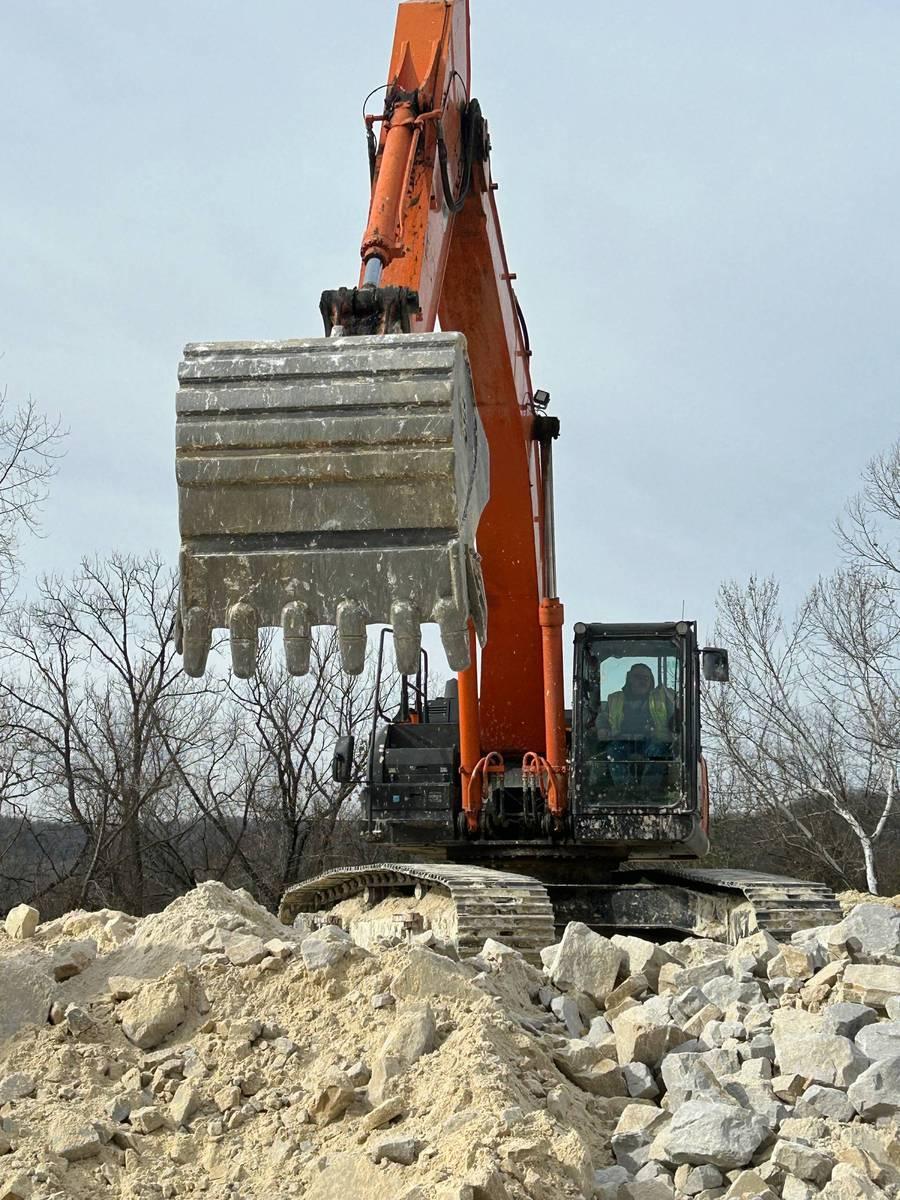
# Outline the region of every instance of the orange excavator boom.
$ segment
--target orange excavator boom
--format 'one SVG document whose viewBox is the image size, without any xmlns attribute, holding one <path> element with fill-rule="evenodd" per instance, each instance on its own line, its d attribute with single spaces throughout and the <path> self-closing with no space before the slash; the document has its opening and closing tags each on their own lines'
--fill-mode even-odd
<svg viewBox="0 0 900 1200">
<path fill-rule="evenodd" d="M 475 659 L 459 680 L 463 775 L 470 775 L 486 751 L 536 752 L 549 769 L 553 808 L 563 811 L 566 752 L 563 706 L 562 607 L 555 593 L 550 443 L 558 428 L 536 411 L 530 372 L 531 354 L 504 247 L 490 167 L 488 132 L 476 100 L 471 100 L 468 0 L 409 0 L 399 5 L 383 117 L 365 119 L 380 124 L 368 224 L 362 241 L 360 283 L 411 289 L 418 295 L 420 311 L 410 328 L 456 330 L 465 333 L 477 406 L 491 452 L 489 499 L 477 529 L 489 618 L 489 636 L 481 657 L 480 687 Z"/>
</svg>

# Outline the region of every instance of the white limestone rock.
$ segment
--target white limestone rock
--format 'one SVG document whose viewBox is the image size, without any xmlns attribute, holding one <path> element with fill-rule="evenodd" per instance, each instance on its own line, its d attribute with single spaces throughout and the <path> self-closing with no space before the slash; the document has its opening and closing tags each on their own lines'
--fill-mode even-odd
<svg viewBox="0 0 900 1200">
<path fill-rule="evenodd" d="M 652 1105 L 632 1104 L 623 1109 L 612 1136 L 611 1144 L 616 1163 L 634 1176 L 649 1159 L 651 1143 L 668 1127 L 671 1118 L 668 1114 Z"/>
<path fill-rule="evenodd" d="M 157 1045 L 183 1022 L 191 1004 L 193 992 L 193 978 L 184 966 L 178 966 L 161 979 L 146 983 L 137 994 L 123 1004 L 119 1010 L 123 1032 L 128 1039 L 142 1049 L 151 1049 Z"/>
<path fill-rule="evenodd" d="M 79 1114 L 70 1110 L 65 1110 L 53 1118 L 50 1123 L 48 1143 L 50 1151 L 71 1163 L 97 1156 L 102 1148 L 101 1138 L 95 1126 Z"/>
<path fill-rule="evenodd" d="M 844 1090 L 814 1084 L 804 1090 L 798 1101 L 798 1116 L 800 1110 L 839 1123 L 849 1123 L 857 1113 Z"/>
<path fill-rule="evenodd" d="M 823 1032 L 830 1033 L 853 1039 L 863 1027 L 878 1021 L 878 1015 L 874 1009 L 865 1005 L 849 1002 L 841 1002 L 825 1006 L 821 1013 L 821 1027 Z"/>
<path fill-rule="evenodd" d="M 582 1037 L 586 1031 L 577 1003 L 570 995 L 560 995 L 553 998 L 550 1005 L 551 1011 L 561 1023 L 565 1026 L 567 1034 L 571 1037 L 576 1038 Z"/>
<path fill-rule="evenodd" d="M 404 1072 L 420 1058 L 434 1049 L 436 1030 L 434 1016 L 429 1005 L 424 1004 L 410 1008 L 398 1015 L 373 1064 L 368 1090 L 369 1097 L 374 1106 L 387 1099 L 389 1082 Z"/>
<path fill-rule="evenodd" d="M 683 1031 L 669 1021 L 660 1019 L 660 1015 L 648 1009 L 647 1004 L 628 1009 L 617 1016 L 611 1022 L 616 1041 L 618 1061 L 622 1063 L 639 1062 L 651 1067 L 658 1066 L 671 1049 L 685 1040 Z"/>
<path fill-rule="evenodd" d="M 646 1064 L 639 1062 L 628 1062 L 621 1067 L 622 1076 L 629 1096 L 636 1099 L 655 1099 L 661 1094 L 652 1071 Z"/>
<path fill-rule="evenodd" d="M 792 1175 L 817 1186 L 823 1186 L 830 1178 L 834 1164 L 830 1156 L 799 1141 L 778 1140 L 772 1150 L 771 1161 Z"/>
<path fill-rule="evenodd" d="M 669 1127 L 654 1142 L 653 1153 L 661 1155 L 663 1161 L 675 1165 L 686 1163 L 696 1165 L 711 1164 L 721 1169 L 730 1170 L 746 1165 L 771 1131 L 768 1122 L 758 1114 L 741 1108 L 737 1105 L 702 1099 L 689 1100 L 675 1110 Z"/>
<path fill-rule="evenodd" d="M 773 1036 L 777 1060 L 781 1073 L 802 1075 L 811 1083 L 818 1083 L 826 1086 L 847 1088 L 868 1066 L 868 1060 L 852 1041 L 839 1035 L 822 1033 L 820 1017 L 795 1009 L 783 1009 L 776 1013 L 773 1024 Z"/>
<path fill-rule="evenodd" d="M 15 1072 L 0 1079 L 0 1106 L 12 1101 L 24 1099 L 33 1096 L 36 1090 L 36 1082 L 32 1076 L 23 1072 Z"/>
<path fill-rule="evenodd" d="M 856 1034 L 855 1043 L 871 1063 L 891 1058 L 900 1057 L 900 1021 L 885 1021 L 866 1025 Z"/>
<path fill-rule="evenodd" d="M 570 922 L 567 926 L 549 971 L 551 982 L 563 990 L 575 989 L 587 993 L 598 1004 L 603 1004 L 610 992 L 614 989 L 619 970 L 625 953 L 610 940 L 590 930 L 588 926 L 580 922 Z"/>
<path fill-rule="evenodd" d="M 859 1115 L 865 1119 L 873 1120 L 882 1117 L 892 1117 L 900 1114 L 900 1056 L 879 1061 L 867 1068 L 848 1088 L 847 1095 Z"/>
<path fill-rule="evenodd" d="M 300 952 L 307 970 L 313 972 L 326 970 L 334 966 L 352 951 L 353 943 L 350 935 L 336 925 L 327 925 L 307 935 L 300 943 Z"/>
<path fill-rule="evenodd" d="M 421 946 L 412 946 L 409 950 L 406 963 L 393 978 L 390 985 L 390 992 L 398 999 L 427 999 L 445 997 L 457 999 L 472 999 L 480 993 L 474 988 L 467 968 L 445 956 Z"/>
<path fill-rule="evenodd" d="M 630 1181 L 632 1177 L 627 1170 L 619 1165 L 595 1169 L 593 1180 L 594 1185 L 593 1200 L 619 1200 L 622 1185 Z"/>
<path fill-rule="evenodd" d="M 650 987 L 655 990 L 658 984 L 659 971 L 664 964 L 674 962 L 673 958 L 662 946 L 639 937 L 614 934 L 610 940 L 623 952 L 622 970 L 628 976 L 640 974 L 646 978 Z"/>
<path fill-rule="evenodd" d="M 866 964 L 852 964 L 845 969 L 843 977 L 844 998 L 877 1008 L 884 1009 L 887 1003 L 900 993 L 900 965 L 884 964 L 880 965 Z"/>
<path fill-rule="evenodd" d="M 900 956 L 900 910 L 888 904 L 862 903 L 854 907 L 848 915 L 831 929 L 826 939 L 827 946 L 833 950 L 845 947 L 854 959 L 878 960 L 888 956 Z"/>
<path fill-rule="evenodd" d="M 584 1040 L 573 1039 L 553 1054 L 553 1060 L 561 1072 L 581 1089 L 594 1095 L 608 1097 L 629 1095 L 621 1070 L 617 1063 L 605 1057 L 599 1049 Z"/>
<path fill-rule="evenodd" d="M 40 914 L 38 909 L 23 903 L 13 907 L 7 914 L 5 921 L 6 933 L 15 940 L 26 940 L 33 937 L 40 920 Z"/>
</svg>

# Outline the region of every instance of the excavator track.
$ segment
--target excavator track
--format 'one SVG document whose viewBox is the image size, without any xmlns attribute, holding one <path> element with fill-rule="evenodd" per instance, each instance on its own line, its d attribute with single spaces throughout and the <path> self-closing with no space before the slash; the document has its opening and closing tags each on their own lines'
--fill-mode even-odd
<svg viewBox="0 0 900 1200">
<path fill-rule="evenodd" d="M 365 896 L 373 906 L 388 895 L 410 895 L 410 908 L 430 890 L 446 895 L 452 903 L 454 940 L 461 955 L 476 954 L 489 936 L 521 951 L 529 961 L 539 963 L 541 949 L 555 942 L 569 920 L 579 920 L 608 934 L 618 928 L 651 937 L 710 936 L 732 942 L 761 928 L 782 941 L 798 929 L 835 923 L 843 914 L 834 893 L 822 884 L 745 870 L 704 870 L 673 864 L 633 864 L 611 872 L 597 883 L 545 884 L 533 877 L 485 867 L 447 863 L 425 865 L 386 863 L 332 870 L 290 888 L 283 897 L 278 917 L 288 925 L 301 913 L 323 913 L 352 898 Z"/>
<path fill-rule="evenodd" d="M 456 943 L 461 956 L 479 953 L 486 938 L 493 938 L 522 952 L 529 961 L 539 962 L 539 950 L 555 941 L 553 909 L 545 887 L 535 878 L 509 872 L 460 864 L 431 864 L 427 865 L 384 863 L 330 871 L 289 888 L 282 899 L 278 918 L 290 925 L 298 914 L 326 910 L 343 901 L 367 892 L 375 898 L 392 891 L 438 889 L 449 896 L 455 908 Z"/>
<path fill-rule="evenodd" d="M 666 866 L 645 874 L 672 880 L 681 880 L 714 890 L 742 894 L 752 910 L 753 925 L 780 940 L 786 939 L 798 929 L 834 923 L 842 918 L 841 906 L 833 891 L 824 884 L 740 869 L 705 869 L 676 866 Z M 739 928 L 731 934 L 741 934 Z"/>
</svg>

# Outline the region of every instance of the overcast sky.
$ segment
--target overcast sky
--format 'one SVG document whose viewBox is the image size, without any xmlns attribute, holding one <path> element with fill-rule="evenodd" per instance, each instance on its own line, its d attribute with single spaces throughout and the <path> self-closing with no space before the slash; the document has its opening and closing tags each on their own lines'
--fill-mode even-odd
<svg viewBox="0 0 900 1200">
<path fill-rule="evenodd" d="M 790 602 L 834 562 L 833 521 L 867 460 L 900 435 L 900 129 L 900 5 L 894 0 L 567 0 L 472 0 L 473 89 L 489 122 L 505 241 L 532 340 L 534 385 L 549 390 L 564 433 L 557 445 L 559 578 L 568 621 L 700 617 L 708 628 L 720 580 L 760 572 L 781 576 Z M 173 462 L 175 377 L 185 341 L 318 336 L 320 290 L 355 281 L 368 192 L 361 100 L 386 74 L 395 7 L 389 0 L 345 0 L 335 7 L 298 0 L 152 0 L 4 0 L 0 62 L 0 355 L 0 377 L 13 403 L 31 395 L 72 430 L 46 513 L 46 539 L 28 546 L 28 570 L 71 569 L 84 553 L 156 549 L 175 561 L 177 525 Z"/>
</svg>

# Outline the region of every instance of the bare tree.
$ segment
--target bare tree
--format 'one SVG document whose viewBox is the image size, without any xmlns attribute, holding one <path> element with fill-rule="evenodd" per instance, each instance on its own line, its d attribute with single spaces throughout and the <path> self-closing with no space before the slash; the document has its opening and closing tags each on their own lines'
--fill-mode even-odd
<svg viewBox="0 0 900 1200">
<path fill-rule="evenodd" d="M 897 790 L 898 721 L 896 656 L 900 631 L 885 623 L 879 581 L 872 573 L 852 567 L 818 583 L 791 623 L 781 616 L 778 585 L 772 580 L 753 579 L 744 587 L 729 583 L 720 590 L 718 636 L 731 647 L 734 686 L 710 691 L 706 697 L 706 722 L 733 800 L 742 811 L 755 813 L 765 820 L 767 836 L 779 838 L 803 859 L 820 862 L 829 875 L 847 886 L 856 885 L 860 872 L 843 848 L 824 835 L 831 817 L 837 816 L 852 833 L 867 888 L 877 894 L 879 885 L 876 849 L 889 828 Z"/>
<path fill-rule="evenodd" d="M 860 492 L 849 503 L 836 531 L 844 562 L 839 569 L 813 586 L 793 622 L 783 620 L 775 581 L 753 579 L 744 587 L 729 583 L 720 591 L 719 635 L 733 646 L 734 688 L 706 696 L 707 723 L 716 741 L 718 773 L 728 778 L 727 791 L 735 807 L 765 815 L 767 832 L 809 860 L 818 860 L 835 878 L 850 884 L 859 874 L 859 858 L 866 887 L 875 894 L 879 888 L 879 850 L 896 841 L 900 768 L 900 440 L 866 467 Z M 840 832 L 841 826 L 852 836 L 849 848 Z"/>
<path fill-rule="evenodd" d="M 849 561 L 876 570 L 895 597 L 900 586 L 900 438 L 889 450 L 871 460 L 864 472 L 862 490 L 848 503 L 844 517 L 838 524 L 837 529 L 841 546 Z"/>
<path fill-rule="evenodd" d="M 271 907 L 276 907 L 286 886 L 331 862 L 357 858 L 362 850 L 352 821 L 365 753 L 364 738 L 358 738 L 355 771 L 346 783 L 333 780 L 331 770 L 334 746 L 339 735 L 366 731 L 373 704 L 372 670 L 359 677 L 348 677 L 341 669 L 336 637 L 323 632 L 313 639 L 309 675 L 295 679 L 286 672 L 271 636 L 261 646 L 257 676 L 247 681 L 228 677 L 215 738 L 206 747 L 196 746 L 198 759 L 205 755 L 206 772 L 179 770 L 180 784 L 217 837 L 220 859 L 218 871 L 243 876 L 258 896 Z"/>
<path fill-rule="evenodd" d="M 72 899 L 79 904 L 98 900 L 141 913 L 154 898 L 144 871 L 156 841 L 152 819 L 175 774 L 173 753 L 181 756 L 184 769 L 200 728 L 210 721 L 207 690 L 184 676 L 172 644 L 176 583 L 172 573 L 156 558 L 141 560 L 113 555 L 107 562 L 85 562 L 71 582 L 44 578 L 35 602 L 9 616 L 3 648 L 17 662 L 0 683 L 0 697 L 10 715 L 10 733 L 28 755 L 31 777 L 40 785 L 42 814 L 77 830 L 78 850 L 65 875 L 74 884 Z M 171 829 L 158 834 L 169 839 Z"/>
<path fill-rule="evenodd" d="M 0 887 L 19 898 L 43 899 L 46 907 L 113 905 L 141 914 L 208 877 L 248 887 L 264 902 L 275 908 L 285 887 L 331 861 L 357 860 L 364 851 L 354 822 L 366 740 L 359 736 L 355 774 L 344 782 L 331 778 L 333 745 L 341 734 L 368 732 L 374 697 L 373 671 L 354 679 L 343 674 L 334 633 L 314 638 L 310 674 L 299 680 L 287 674 L 271 638 L 263 644 L 258 676 L 245 682 L 231 677 L 214 651 L 206 680 L 186 678 L 173 643 L 177 579 L 157 558 L 114 557 L 84 563 L 71 579 L 44 578 L 32 602 L 6 612 L 0 641 L 5 670 L 0 679 Z"/>
<path fill-rule="evenodd" d="M 30 399 L 17 408 L 11 408 L 5 388 L 0 394 L 0 599 L 7 600 L 15 582 L 19 561 L 18 555 L 20 538 L 23 531 L 37 531 L 39 511 L 46 497 L 49 481 L 55 473 L 62 434 L 60 424 L 47 418 Z"/>
</svg>

